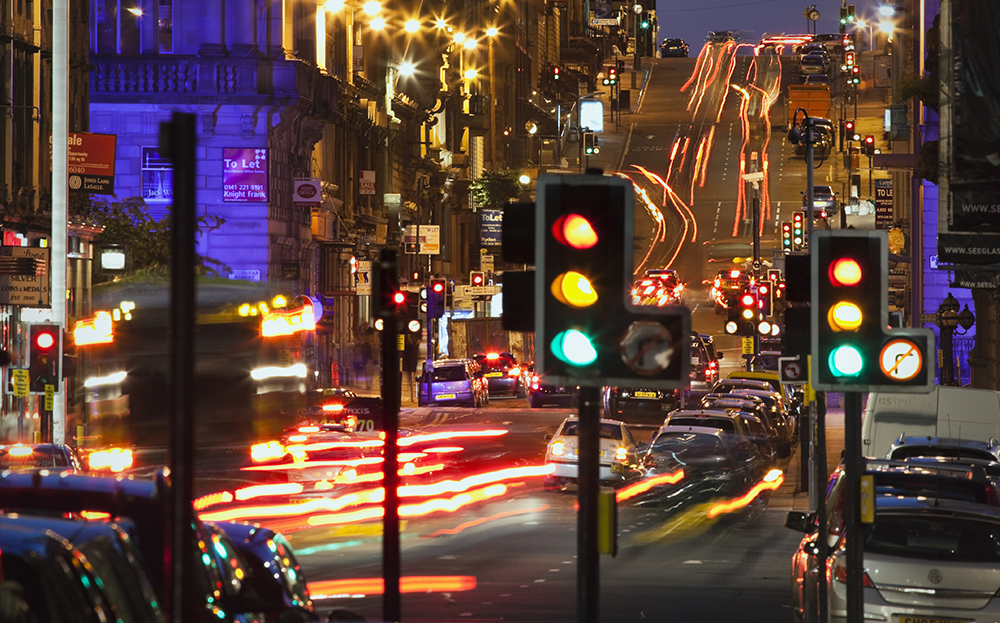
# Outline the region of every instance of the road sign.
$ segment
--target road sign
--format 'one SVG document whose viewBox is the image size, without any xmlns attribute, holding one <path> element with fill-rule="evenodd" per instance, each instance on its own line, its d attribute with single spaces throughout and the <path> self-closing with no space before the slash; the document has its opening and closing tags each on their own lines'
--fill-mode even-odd
<svg viewBox="0 0 1000 623">
<path fill-rule="evenodd" d="M 29 394 L 29 371 L 26 369 L 12 369 L 12 376 L 13 386 L 14 390 L 13 393 L 15 397 L 27 397 Z"/>
<path fill-rule="evenodd" d="M 793 357 L 781 357 L 778 359 L 779 365 L 779 370 L 780 382 L 783 384 L 794 384 L 801 383 L 805 377 L 803 366 L 799 361 L 799 356 Z"/>
<path fill-rule="evenodd" d="M 11 258 L 32 258 L 41 269 L 38 273 L 29 275 L 5 274 L 0 275 L 0 304 L 49 307 L 49 294 L 48 269 L 51 249 L 47 247 L 1 247 L 0 256 Z"/>
<path fill-rule="evenodd" d="M 923 357 L 921 347 L 909 339 L 899 338 L 888 342 L 882 349 L 879 360 L 881 371 L 888 377 L 894 380 L 905 381 L 913 379 L 923 369 Z"/>
<path fill-rule="evenodd" d="M 754 341 L 753 337 L 743 337 L 742 342 L 742 355 L 753 355 L 754 353 L 753 344 L 754 346 Z"/>
<path fill-rule="evenodd" d="M 501 286 L 456 286 L 456 295 L 460 297 L 495 295 L 499 294 L 501 291 Z"/>
</svg>

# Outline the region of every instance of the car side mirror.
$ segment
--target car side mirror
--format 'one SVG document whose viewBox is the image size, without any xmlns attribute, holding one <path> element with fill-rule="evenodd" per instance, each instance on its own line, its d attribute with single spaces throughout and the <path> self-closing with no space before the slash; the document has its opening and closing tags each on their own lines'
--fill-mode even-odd
<svg viewBox="0 0 1000 623">
<path fill-rule="evenodd" d="M 544 436 L 544 440 L 546 441 L 550 441 L 553 439 L 553 435 L 551 434 L 547 434 Z"/>
<path fill-rule="evenodd" d="M 785 527 L 801 532 L 806 533 L 810 532 L 810 517 L 807 513 L 799 511 L 789 511 L 786 516 L 784 523 Z"/>
</svg>

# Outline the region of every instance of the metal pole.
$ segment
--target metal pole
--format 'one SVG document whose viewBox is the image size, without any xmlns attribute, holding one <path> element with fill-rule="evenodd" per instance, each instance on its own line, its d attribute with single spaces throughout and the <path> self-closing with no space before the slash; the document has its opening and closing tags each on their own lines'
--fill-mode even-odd
<svg viewBox="0 0 1000 623">
<path fill-rule="evenodd" d="M 65 295 L 66 291 L 68 177 L 69 83 L 69 0 L 54 0 L 52 6 L 52 160 L 51 183 L 52 187 L 51 224 L 52 231 L 50 263 L 51 277 L 49 294 L 53 324 L 58 325 L 60 332 L 66 328 L 67 304 Z M 64 382 L 57 382 L 57 386 L 63 388 L 55 393 L 53 401 L 51 439 L 53 443 L 65 443 L 65 397 L 68 392 Z M 62 354 L 65 349 L 64 340 L 60 339 L 57 368 L 62 373 Z M 7 184 L 11 186 L 12 180 L 8 175 Z"/>
<path fill-rule="evenodd" d="M 159 142 L 174 166 L 174 202 L 171 245 L 172 250 L 170 316 L 168 335 L 170 350 L 172 417 L 170 464 L 172 487 L 171 553 L 170 570 L 173 620 L 179 623 L 197 617 L 196 612 L 185 612 L 185 606 L 193 607 L 195 587 L 187 570 L 191 552 L 195 549 L 192 524 L 195 519 L 192 504 L 194 448 L 194 335 L 196 304 L 195 294 L 196 176 L 196 118 L 193 114 L 174 112 L 170 122 L 161 123 Z"/>
<path fill-rule="evenodd" d="M 825 419 L 826 411 L 826 392 L 817 392 L 815 428 L 813 432 L 815 440 L 815 454 L 814 471 L 818 528 L 818 534 L 816 544 L 818 561 L 821 561 L 821 569 L 825 570 L 825 562 L 828 555 L 828 550 L 826 536 L 827 532 L 826 491 L 827 468 Z M 817 572 L 818 622 L 828 622 L 828 596 L 825 572 Z"/>
<path fill-rule="evenodd" d="M 400 376 L 397 343 L 399 317 L 394 315 L 383 318 L 382 344 L 382 392 L 384 429 L 383 472 L 384 493 L 383 510 L 382 566 L 384 583 L 383 602 L 383 620 L 387 622 L 401 622 L 401 598 L 399 582 L 401 570 L 399 532 L 398 423 L 400 404 Z M 397 271 L 397 253 L 395 249 L 382 249 L 378 266 L 379 276 L 379 289 L 394 288 Z M 383 299 L 378 291 L 372 294 Z"/>
<path fill-rule="evenodd" d="M 752 204 L 753 251 L 753 265 L 754 281 L 757 285 L 758 291 L 758 302 L 759 300 L 759 290 L 760 276 L 759 272 L 760 262 L 760 203 L 758 195 L 758 183 L 752 182 L 754 193 Z M 757 329 L 757 324 L 755 321 L 753 329 L 753 357 L 756 358 L 760 353 L 760 333 Z M 755 313 L 759 314 L 760 308 L 758 304 L 758 308 Z"/>
<path fill-rule="evenodd" d="M 864 469 L 861 444 L 861 423 L 862 413 L 860 392 L 845 392 L 844 434 L 845 438 L 845 524 L 847 567 L 847 623 L 862 623 L 864 619 L 863 571 L 863 552 L 862 529 L 860 519 L 860 476 Z"/>
<path fill-rule="evenodd" d="M 804 119 L 806 143 L 806 150 L 805 155 L 806 159 L 807 171 L 807 248 L 811 245 L 813 230 L 814 212 L 814 130 L 813 119 L 807 115 Z"/>
<path fill-rule="evenodd" d="M 954 376 L 953 371 L 953 333 L 954 329 L 946 326 L 943 323 L 939 325 L 941 346 L 942 350 L 942 363 L 940 385 L 953 385 Z"/>
<path fill-rule="evenodd" d="M 577 623 L 597 623 L 599 619 L 599 557 L 597 547 L 597 509 L 599 484 L 600 420 L 600 388 L 581 386 L 579 395 L 578 430 L 579 447 L 578 466 L 578 500 L 579 504 L 577 546 Z"/>
</svg>

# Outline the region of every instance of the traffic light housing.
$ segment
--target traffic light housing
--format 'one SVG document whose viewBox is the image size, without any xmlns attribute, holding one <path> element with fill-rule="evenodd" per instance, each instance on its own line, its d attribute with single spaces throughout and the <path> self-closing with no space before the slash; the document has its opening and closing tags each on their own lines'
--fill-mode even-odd
<svg viewBox="0 0 1000 623">
<path fill-rule="evenodd" d="M 641 13 L 640 27 L 644 30 L 648 29 L 650 25 L 650 21 L 649 14 L 645 12 Z"/>
<path fill-rule="evenodd" d="M 850 67 L 851 74 L 850 79 L 851 84 L 857 85 L 860 81 L 860 68 L 857 64 Z"/>
<path fill-rule="evenodd" d="M 844 27 L 848 22 L 848 14 L 846 5 L 840 8 L 840 23 L 842 27 Z M 842 28 L 840 32 L 844 32 L 844 29 Z"/>
<path fill-rule="evenodd" d="M 61 328 L 57 325 L 51 324 L 31 324 L 29 328 L 29 350 L 28 357 L 29 379 L 29 392 L 34 393 L 44 394 L 46 385 L 54 385 L 54 391 L 59 391 L 59 378 L 61 354 Z"/>
<path fill-rule="evenodd" d="M 472 271 L 470 274 L 470 285 L 476 287 L 485 286 L 485 273 L 480 271 Z"/>
<path fill-rule="evenodd" d="M 617 69 L 614 65 L 607 68 L 607 78 L 604 79 L 604 84 L 611 86 L 617 85 Z"/>
<path fill-rule="evenodd" d="M 874 391 L 926 393 L 931 390 L 934 380 L 929 350 L 934 343 L 933 332 L 925 329 L 888 329 L 887 293 L 888 245 L 886 232 L 878 230 L 837 230 L 815 232 L 810 259 L 812 276 L 811 319 L 812 384 L 816 390 L 837 392 L 848 391 L 868 392 Z"/>
<path fill-rule="evenodd" d="M 599 154 L 600 150 L 597 144 L 597 139 L 594 132 L 587 131 L 583 133 L 584 145 L 584 153 L 589 156 Z"/>
<path fill-rule="evenodd" d="M 560 79 L 560 75 L 561 71 L 559 66 L 553 66 L 552 69 L 552 79 L 557 81 Z"/>
<path fill-rule="evenodd" d="M 419 312 L 421 307 L 420 294 L 417 292 L 404 292 L 405 300 L 401 310 L 403 329 L 404 334 L 420 334 L 423 327 Z"/>
<path fill-rule="evenodd" d="M 851 51 L 847 51 L 845 54 L 845 64 L 850 67 L 853 67 L 855 64 L 855 52 Z"/>
<path fill-rule="evenodd" d="M 680 306 L 632 306 L 631 298 L 634 234 L 634 193 L 630 180 L 612 176 L 586 174 L 582 175 L 544 175 L 538 180 L 536 221 L 535 338 L 536 372 L 552 384 L 591 387 L 640 384 L 651 389 L 679 389 L 690 383 L 690 310 Z"/>
<path fill-rule="evenodd" d="M 792 250 L 795 251 L 801 250 L 805 245 L 805 238 L 806 234 L 805 225 L 805 211 L 793 211 L 792 232 Z"/>
<path fill-rule="evenodd" d="M 738 335 L 747 336 L 753 336 L 757 330 L 757 326 L 761 320 L 760 306 L 757 292 L 754 286 L 744 290 L 737 298 L 737 308 L 739 328 Z"/>
<path fill-rule="evenodd" d="M 443 278 L 434 278 L 430 280 L 427 294 L 428 314 L 428 318 L 443 318 L 447 291 L 447 280 Z"/>
<path fill-rule="evenodd" d="M 788 221 L 781 222 L 782 241 L 781 245 L 782 251 L 787 252 L 794 251 L 792 235 L 792 223 Z"/>
<path fill-rule="evenodd" d="M 875 139 L 873 135 L 867 135 L 864 140 L 864 153 L 869 156 L 873 156 L 875 152 Z"/>
</svg>

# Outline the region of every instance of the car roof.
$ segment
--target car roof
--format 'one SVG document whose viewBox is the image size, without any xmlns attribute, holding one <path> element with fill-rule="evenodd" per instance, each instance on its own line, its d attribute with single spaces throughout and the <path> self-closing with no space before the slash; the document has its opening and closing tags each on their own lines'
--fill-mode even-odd
<svg viewBox="0 0 1000 623">
<path fill-rule="evenodd" d="M 713 427 L 705 427 L 682 425 L 667 425 L 659 428 L 656 435 L 658 436 L 664 433 L 677 432 L 691 432 L 719 437 L 725 436 L 726 434 L 723 430 Z"/>
<path fill-rule="evenodd" d="M 936 515 L 949 514 L 961 516 L 967 518 L 975 518 L 994 521 L 1000 521 L 1000 508 L 984 504 L 963 500 L 950 499 L 946 497 L 890 496 L 875 496 L 876 507 L 880 515 L 891 513 L 932 513 Z"/>
</svg>

